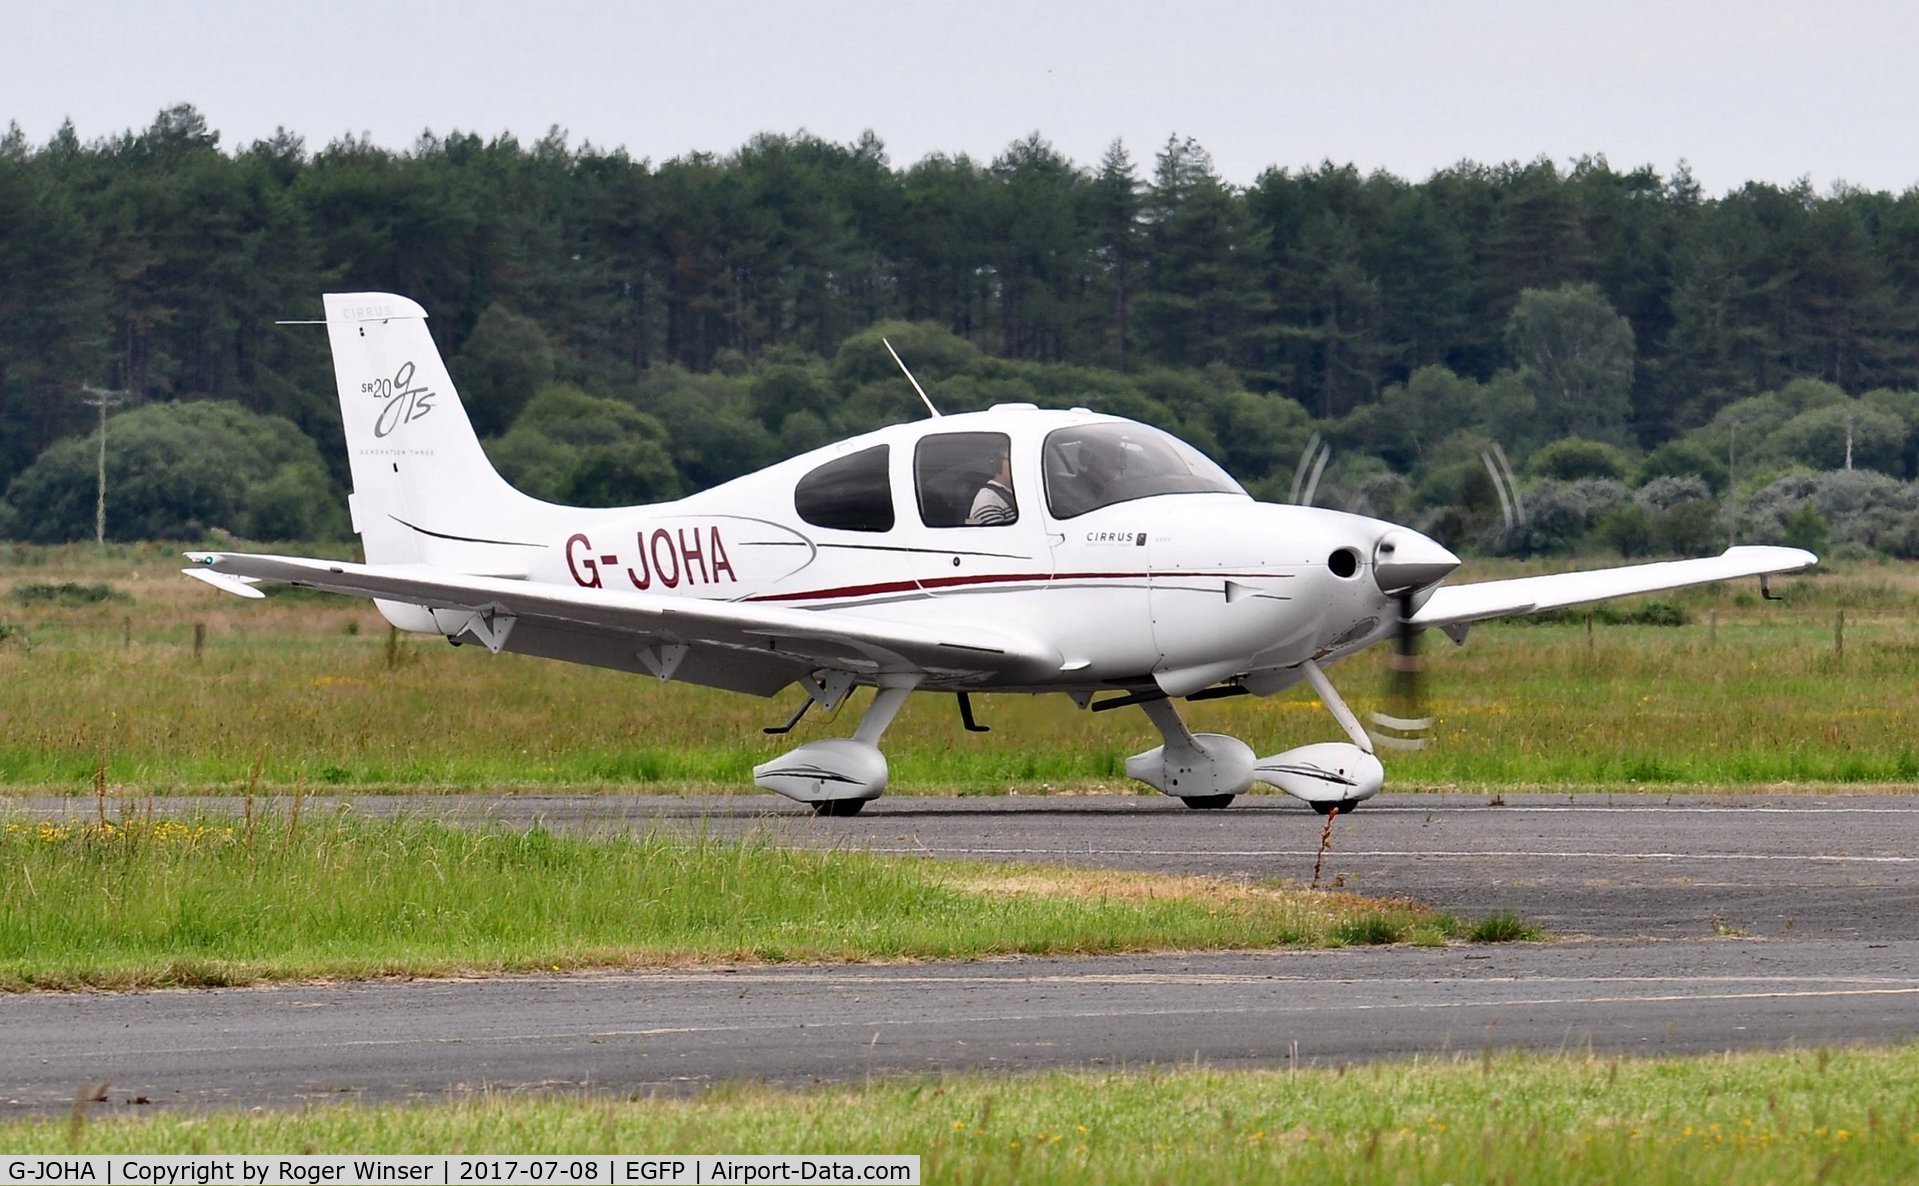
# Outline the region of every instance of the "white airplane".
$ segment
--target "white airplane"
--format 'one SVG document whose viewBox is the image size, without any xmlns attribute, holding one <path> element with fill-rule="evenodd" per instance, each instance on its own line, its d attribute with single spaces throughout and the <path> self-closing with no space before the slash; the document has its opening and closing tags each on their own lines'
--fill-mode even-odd
<svg viewBox="0 0 1919 1186">
<path fill-rule="evenodd" d="M 911 692 L 955 693 L 965 727 L 975 730 L 969 692 L 1065 693 L 1082 708 L 1141 707 L 1165 742 L 1128 760 L 1127 773 L 1196 808 L 1224 807 L 1258 780 L 1325 810 L 1347 810 L 1378 792 L 1385 776 L 1372 739 L 1324 676 L 1323 666 L 1407 630 L 1434 626 L 1461 642 L 1472 622 L 1655 590 L 1804 569 L 1817 558 L 1791 547 L 1734 547 L 1718 557 L 1445 586 L 1460 560 L 1439 543 L 1400 525 L 1326 509 L 1258 503 L 1202 453 L 1159 430 L 1114 416 L 1013 405 L 922 420 L 869 432 L 667 504 L 589 510 L 540 502 L 513 489 L 489 464 L 414 301 L 366 292 L 323 298 L 354 482 L 349 504 L 366 563 L 224 552 L 190 552 L 188 574 L 229 592 L 259 598 L 258 582 L 278 582 L 371 598 L 394 626 L 465 643 L 769 696 L 796 684 L 808 698 L 778 732 L 789 731 L 812 704 L 836 709 L 857 686 L 877 689 L 852 737 L 811 741 L 755 768 L 755 783 L 832 815 L 850 815 L 887 789 L 888 767 L 878 742 Z M 1308 681 L 1347 736 L 1263 757 L 1232 736 L 1188 731 L 1173 701 L 1275 692 Z"/>
</svg>

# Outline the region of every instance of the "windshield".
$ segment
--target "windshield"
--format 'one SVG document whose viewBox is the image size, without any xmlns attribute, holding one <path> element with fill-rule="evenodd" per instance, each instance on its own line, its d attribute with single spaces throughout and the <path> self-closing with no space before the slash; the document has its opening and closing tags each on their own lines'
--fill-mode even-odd
<svg viewBox="0 0 1919 1186">
<path fill-rule="evenodd" d="M 1069 519 L 1111 504 L 1158 495 L 1188 493 L 1245 493 L 1229 475 L 1198 451 L 1159 430 L 1130 422 L 1106 422 L 1056 430 L 1047 436 L 1041 456 L 1048 507 L 1056 519 Z"/>
</svg>

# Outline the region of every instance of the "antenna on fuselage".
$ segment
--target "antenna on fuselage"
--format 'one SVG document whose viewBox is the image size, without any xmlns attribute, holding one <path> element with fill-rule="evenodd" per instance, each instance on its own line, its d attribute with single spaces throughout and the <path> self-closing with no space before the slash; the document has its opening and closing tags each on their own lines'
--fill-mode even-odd
<svg viewBox="0 0 1919 1186">
<path fill-rule="evenodd" d="M 883 337 L 882 341 L 885 346 L 926 407 L 932 417 L 939 418 L 941 414 L 912 374 L 898 353 L 891 345 L 889 340 Z"/>
</svg>

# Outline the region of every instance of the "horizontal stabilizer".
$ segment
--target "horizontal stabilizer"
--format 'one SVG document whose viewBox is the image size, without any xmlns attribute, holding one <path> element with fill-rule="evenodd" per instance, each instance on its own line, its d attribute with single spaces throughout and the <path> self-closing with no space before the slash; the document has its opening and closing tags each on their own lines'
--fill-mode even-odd
<svg viewBox="0 0 1919 1186">
<path fill-rule="evenodd" d="M 190 567 L 180 570 L 185 574 L 224 592 L 251 599 L 263 599 L 266 594 L 254 587 L 258 582 L 257 578 L 239 576 L 201 567 Z"/>
</svg>

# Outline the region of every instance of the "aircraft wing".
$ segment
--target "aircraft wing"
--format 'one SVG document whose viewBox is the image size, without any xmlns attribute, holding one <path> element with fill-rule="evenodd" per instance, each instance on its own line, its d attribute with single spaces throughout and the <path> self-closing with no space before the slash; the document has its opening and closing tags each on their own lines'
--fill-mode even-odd
<svg viewBox="0 0 1919 1186">
<path fill-rule="evenodd" d="M 277 582 L 425 607 L 447 637 L 477 640 L 491 649 L 530 653 L 769 695 L 822 667 L 862 674 L 915 674 L 963 682 L 972 677 L 1016 678 L 1057 673 L 1063 660 L 1054 648 L 1016 631 L 943 623 L 910 624 L 841 610 L 803 610 L 752 603 L 573 587 L 498 577 L 468 575 L 423 565 L 370 565 L 298 557 L 214 552 L 186 554 L 195 566 L 182 571 L 232 592 L 255 593 L 254 582 Z"/>
<path fill-rule="evenodd" d="M 1810 552 L 1789 547 L 1746 546 L 1731 548 L 1719 556 L 1447 586 L 1436 589 L 1410 620 L 1415 626 L 1452 627 L 1487 619 L 1518 615 L 1635 594 L 1647 593 L 1737 578 L 1794 571 L 1812 566 L 1818 559 Z"/>
</svg>

